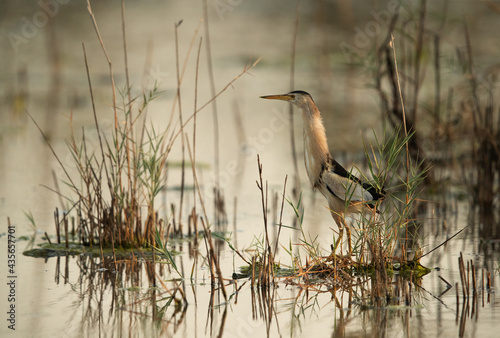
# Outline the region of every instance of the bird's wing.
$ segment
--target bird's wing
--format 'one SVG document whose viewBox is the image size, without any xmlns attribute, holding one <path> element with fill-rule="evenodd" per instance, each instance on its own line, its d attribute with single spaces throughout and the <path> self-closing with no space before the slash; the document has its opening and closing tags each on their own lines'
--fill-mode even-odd
<svg viewBox="0 0 500 338">
<path fill-rule="evenodd" d="M 336 196 L 342 200 L 355 201 L 370 201 L 374 199 L 371 193 L 365 189 L 362 186 L 357 178 L 349 174 L 346 176 L 335 172 L 335 170 L 329 170 L 323 172 L 322 176 L 322 180 L 326 187 L 328 191 Z"/>
</svg>

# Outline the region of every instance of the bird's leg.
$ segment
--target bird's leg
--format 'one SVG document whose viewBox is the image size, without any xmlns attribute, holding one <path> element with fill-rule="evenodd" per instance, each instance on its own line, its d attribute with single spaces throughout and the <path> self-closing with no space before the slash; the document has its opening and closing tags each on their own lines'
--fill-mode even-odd
<svg viewBox="0 0 500 338">
<path fill-rule="evenodd" d="M 343 234 L 343 227 L 340 225 L 338 225 L 339 231 L 339 235 L 335 243 L 335 245 L 333 251 L 335 253 L 337 248 L 339 244 L 340 243 L 342 242 Z M 342 246 L 341 247 L 342 249 Z"/>
<path fill-rule="evenodd" d="M 348 251 L 349 257 L 352 256 L 352 249 L 351 232 L 350 227 L 346 224 L 345 219 L 344 217 L 340 218 L 342 219 L 343 227 L 345 227 L 347 231 Z"/>
<path fill-rule="evenodd" d="M 337 225 L 337 226 L 339 230 L 339 235 L 336 241 L 333 249 L 333 253 L 335 254 L 337 248 L 342 239 L 343 235 L 343 228 L 340 215 L 335 212 L 332 209 L 331 212 L 332 217 Z"/>
<path fill-rule="evenodd" d="M 334 247 L 334 252 L 335 252 L 338 246 L 342 241 L 344 229 L 345 227 L 347 231 L 348 253 L 350 257 L 352 255 L 351 234 L 350 227 L 346 224 L 345 219 L 343 214 L 339 214 L 331 210 L 331 214 L 337 225 L 339 229 L 339 235 Z"/>
<path fill-rule="evenodd" d="M 334 252 L 335 252 L 338 246 L 342 241 L 343 237 L 344 228 L 348 229 L 347 230 L 348 249 L 349 257 L 352 253 L 351 240 L 351 232 L 349 226 L 346 225 L 345 219 L 343 214 L 339 214 L 331 210 L 331 214 L 337 225 L 339 229 L 339 235 L 334 247 Z"/>
</svg>

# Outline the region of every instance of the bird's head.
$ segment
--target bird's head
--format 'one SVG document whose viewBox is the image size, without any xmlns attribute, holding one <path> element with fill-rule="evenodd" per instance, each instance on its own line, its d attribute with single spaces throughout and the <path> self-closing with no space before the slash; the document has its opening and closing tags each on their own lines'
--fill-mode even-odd
<svg viewBox="0 0 500 338">
<path fill-rule="evenodd" d="M 310 94 L 304 91 L 300 90 L 296 90 L 290 92 L 286 94 L 272 95 L 261 96 L 260 98 L 267 99 L 273 99 L 287 101 L 294 104 L 300 108 L 311 106 L 314 102 Z"/>
</svg>

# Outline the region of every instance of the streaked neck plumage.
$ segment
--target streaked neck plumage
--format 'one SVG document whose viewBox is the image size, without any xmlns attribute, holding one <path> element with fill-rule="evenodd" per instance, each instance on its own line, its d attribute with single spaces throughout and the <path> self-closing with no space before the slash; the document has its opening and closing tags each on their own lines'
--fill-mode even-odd
<svg viewBox="0 0 500 338">
<path fill-rule="evenodd" d="M 307 173 L 313 187 L 317 187 L 322 169 L 327 162 L 330 155 L 328 148 L 327 140 L 324 125 L 320 113 L 318 109 L 312 100 L 308 98 L 311 102 L 308 104 L 298 104 L 299 108 L 301 108 L 303 117 L 304 147 L 304 154 Z"/>
</svg>

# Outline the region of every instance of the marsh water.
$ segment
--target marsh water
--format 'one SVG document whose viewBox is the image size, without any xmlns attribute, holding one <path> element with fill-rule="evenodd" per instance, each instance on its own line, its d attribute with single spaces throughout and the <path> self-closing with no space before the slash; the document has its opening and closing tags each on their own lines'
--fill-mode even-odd
<svg viewBox="0 0 500 338">
<path fill-rule="evenodd" d="M 439 176 L 454 182 L 447 188 L 422 197 L 426 202 L 420 214 L 419 241 L 426 253 L 466 227 L 459 235 L 420 261 L 433 270 L 413 287 L 411 304 L 381 307 L 359 305 L 359 299 L 344 291 L 308 289 L 293 283 L 278 283 L 276 288 L 254 288 L 248 279 L 231 280 L 244 263 L 225 243 L 219 243 L 220 263 L 230 297 L 226 301 L 210 284 L 210 272 L 202 258 L 192 254 L 190 240 L 174 242 L 175 260 L 185 279 L 181 279 L 168 265 L 152 264 L 147 257 L 118 260 L 116 268 L 112 259 L 91 258 L 85 255 L 38 258 L 23 256 L 23 252 L 45 242 L 45 232 L 54 240 L 54 210 L 66 204 L 56 190 L 69 195 L 61 164 L 73 175 L 78 174 L 66 144 L 71 128 L 80 138 L 84 129 L 89 147 L 98 145 L 82 48 L 84 43 L 102 132 L 109 133 L 114 123 L 108 65 L 83 0 L 53 1 L 27 4 L 9 0 L 0 3 L 0 132 L 0 214 L 1 224 L 0 285 L 1 336 L 39 337 L 122 336 L 230 337 L 289 336 L 487 337 L 497 337 L 500 323 L 496 293 L 499 271 L 499 241 L 498 206 L 484 214 L 471 204 L 467 188 L 457 183 L 465 180 L 458 165 L 441 169 Z M 207 1 L 214 82 L 217 93 L 249 64 L 262 57 L 250 73 L 242 76 L 217 98 L 218 139 L 214 137 L 214 120 L 210 105 L 197 115 L 196 158 L 204 197 L 210 202 L 213 184 L 218 180 L 225 197 L 227 216 L 226 234 L 239 250 L 250 252 L 263 239 L 263 221 L 260 194 L 255 183 L 258 178 L 257 153 L 263 165 L 263 177 L 269 183 L 269 195 L 281 197 L 285 176 L 289 177 L 287 197 L 292 196 L 293 163 L 288 106 L 282 102 L 264 102 L 259 95 L 284 93 L 290 90 L 291 55 L 297 12 L 295 1 Z M 379 99 L 366 68 L 352 66 L 340 46 L 351 45 L 370 56 L 369 44 L 386 36 L 384 13 L 390 13 L 391 3 L 339 2 L 302 3 L 299 12 L 294 73 L 295 88 L 310 91 L 322 112 L 332 153 L 343 165 L 363 161 L 363 139 L 373 142 L 372 130 L 381 131 Z M 159 131 L 167 126 L 177 88 L 175 28 L 178 24 L 180 68 L 186 63 L 182 87 L 182 109 L 186 117 L 193 113 L 197 45 L 204 34 L 203 1 L 155 1 L 125 1 L 128 64 L 133 96 L 152 89 L 156 80 L 163 94 L 148 107 L 147 118 Z M 447 9 L 448 21 L 445 45 L 464 47 L 462 19 L 468 22 L 478 72 L 488 72 L 498 59 L 499 41 L 493 32 L 500 28 L 499 15 L 484 4 L 455 0 Z M 303 223 L 305 233 L 328 252 L 335 228 L 322 196 L 312 191 L 302 163 L 301 116 L 297 113 L 293 121 L 298 156 L 300 189 L 305 212 Z M 113 68 L 118 92 L 126 87 L 120 1 L 91 3 Z M 179 200 L 181 147 L 173 146 L 165 190 L 161 192 L 159 215 L 170 218 L 170 204 Z M 478 294 L 463 297 L 458 259 L 461 254 L 467 263 L 473 262 L 477 270 Z M 205 44 L 201 46 L 198 91 L 199 107 L 212 97 L 207 65 Z M 291 244 L 294 251 L 300 242 L 297 231 L 285 227 L 280 235 L 281 248 L 277 256 L 283 264 L 292 264 L 285 249 Z M 16 239 L 14 272 L 9 270 L 7 216 Z M 430 19 L 442 15 L 444 2 L 434 2 L 427 7 Z M 284 205 L 283 224 L 291 226 L 296 218 L 291 207 Z M 60 164 L 26 112 L 38 122 L 61 162 Z M 195 192 L 188 188 L 185 195 L 185 216 L 191 211 Z M 448 81 L 464 81 L 451 66 L 445 69 Z M 15 304 L 15 331 L 10 328 L 8 312 Z M 369 22 L 377 23 L 380 33 L 365 34 Z M 9 300 L 11 280 L 15 280 L 15 301 Z M 404 10 L 417 12 L 418 6 L 410 0 Z M 207 202 L 208 214 L 213 214 L 212 203 Z M 179 292 L 176 283 L 182 286 L 185 302 Z M 485 288 L 489 272 L 491 288 Z M 189 177 L 186 186 L 194 186 Z"/>
</svg>

